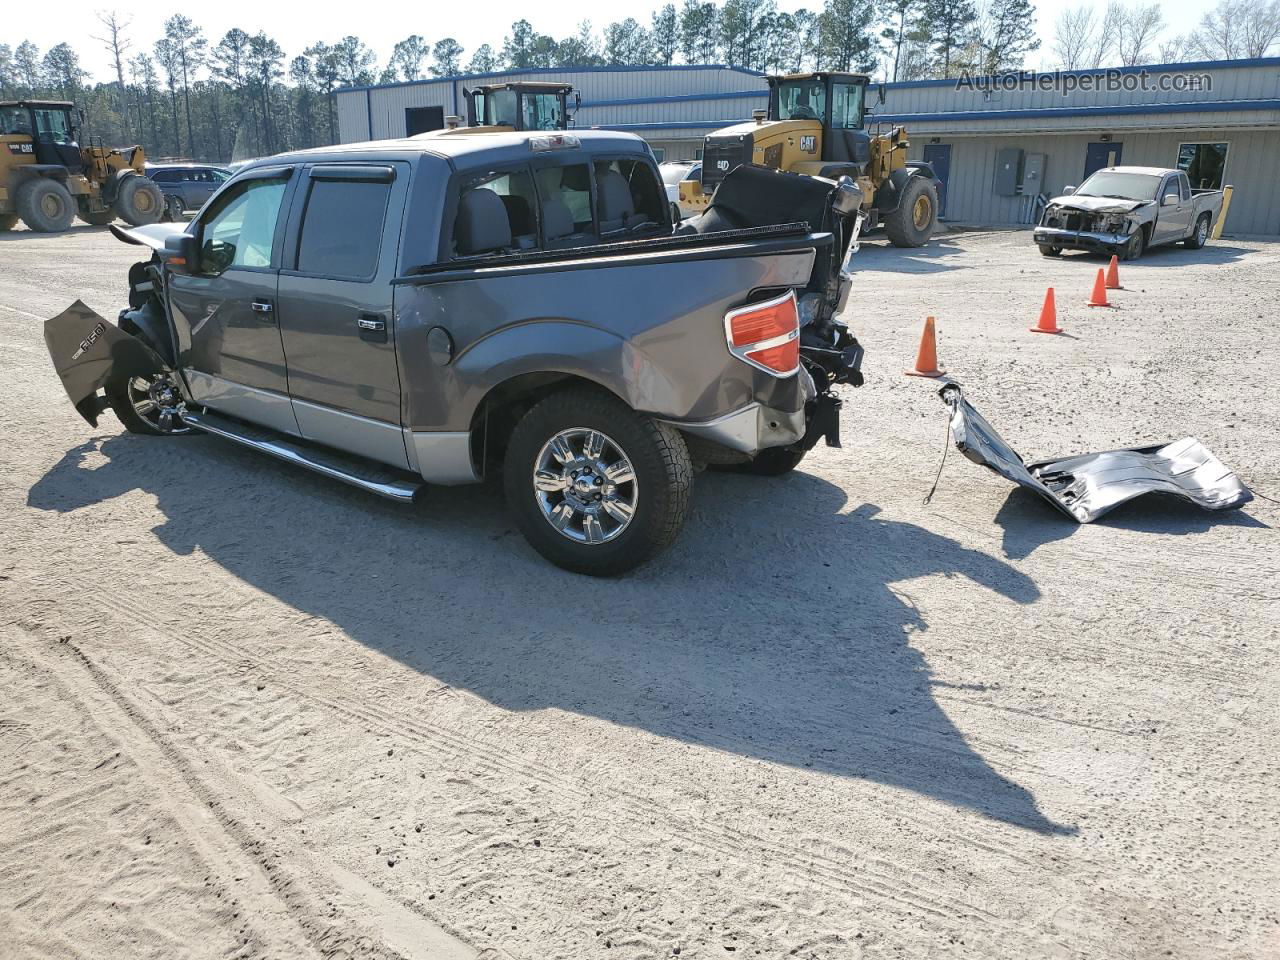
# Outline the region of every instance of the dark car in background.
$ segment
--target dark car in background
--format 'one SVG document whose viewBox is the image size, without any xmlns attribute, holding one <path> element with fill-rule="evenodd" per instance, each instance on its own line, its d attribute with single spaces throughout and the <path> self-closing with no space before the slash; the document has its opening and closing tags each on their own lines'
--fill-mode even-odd
<svg viewBox="0 0 1280 960">
<path fill-rule="evenodd" d="M 207 164 L 183 163 L 168 163 L 164 164 L 147 164 L 146 175 L 160 186 L 165 198 L 165 219 L 176 220 L 186 211 L 198 210 L 232 174 L 229 169 Z"/>
</svg>

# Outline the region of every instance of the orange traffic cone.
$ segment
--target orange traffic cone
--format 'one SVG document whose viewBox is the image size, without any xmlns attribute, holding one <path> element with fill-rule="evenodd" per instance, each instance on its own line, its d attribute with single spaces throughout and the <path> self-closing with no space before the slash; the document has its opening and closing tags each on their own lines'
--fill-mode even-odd
<svg viewBox="0 0 1280 960">
<path fill-rule="evenodd" d="M 1097 274 L 1091 297 L 1087 303 L 1089 307 L 1109 307 L 1112 305 L 1107 301 L 1105 276 L 1103 268 L 1099 268 Z"/>
<path fill-rule="evenodd" d="M 1107 268 L 1105 285 L 1107 289 L 1122 289 L 1119 279 L 1118 272 L 1118 256 L 1113 255 Z"/>
<path fill-rule="evenodd" d="M 1028 329 L 1032 332 L 1051 334 L 1058 334 L 1064 331 L 1057 325 L 1055 296 L 1053 287 L 1048 287 L 1037 326 Z"/>
<path fill-rule="evenodd" d="M 938 367 L 936 347 L 935 326 L 935 318 L 931 316 L 926 318 L 914 369 L 905 371 L 905 375 L 927 377 L 939 377 L 944 375 L 944 371 Z"/>
</svg>

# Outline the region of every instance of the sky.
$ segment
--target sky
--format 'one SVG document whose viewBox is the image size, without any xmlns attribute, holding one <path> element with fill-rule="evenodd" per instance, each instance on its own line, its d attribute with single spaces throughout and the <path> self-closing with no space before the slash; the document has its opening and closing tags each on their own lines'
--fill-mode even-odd
<svg viewBox="0 0 1280 960">
<path fill-rule="evenodd" d="M 353 18 L 353 5 L 333 2 L 312 4 L 250 2 L 246 0 L 223 0 L 198 6 L 191 16 L 213 43 L 234 26 L 252 33 L 262 30 L 278 41 L 290 58 L 318 39 L 333 41 L 353 32 L 377 52 L 379 66 L 385 63 L 395 42 L 415 32 L 432 42 L 451 35 L 465 47 L 464 64 L 476 47 L 486 42 L 498 49 L 512 22 L 528 18 L 538 32 L 560 37 L 574 33 L 585 13 L 598 33 L 609 22 L 631 16 L 647 25 L 650 14 L 664 4 L 658 0 L 590 4 L 556 3 L 529 4 L 526 0 L 485 0 L 481 3 L 439 3 L 427 5 L 370 5 Z M 165 6 L 58 0 L 54 17 L 46 6 L 29 0 L 7 4 L 0 20 L 0 42 L 14 47 L 28 38 L 43 51 L 65 40 L 73 46 L 96 81 L 112 79 L 109 56 L 95 37 L 104 35 L 95 12 L 114 8 L 132 20 L 126 35 L 133 41 L 132 56 L 160 37 L 162 19 L 179 8 Z M 1055 19 L 1061 11 L 1087 2 L 1101 8 L 1104 0 L 1037 0 L 1037 17 L 1042 49 L 1028 57 L 1027 67 L 1040 68 L 1054 66 L 1050 47 Z M 1186 32 L 1213 4 L 1204 0 L 1156 0 L 1163 9 L 1167 37 Z M 820 9 L 821 1 L 778 0 L 780 10 Z M 405 16 L 405 9 L 423 9 L 418 17 Z"/>
</svg>

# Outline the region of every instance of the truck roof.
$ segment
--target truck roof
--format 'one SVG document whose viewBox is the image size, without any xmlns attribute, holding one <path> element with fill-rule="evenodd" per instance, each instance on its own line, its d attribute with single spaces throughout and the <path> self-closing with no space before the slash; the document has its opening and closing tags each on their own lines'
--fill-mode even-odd
<svg viewBox="0 0 1280 960">
<path fill-rule="evenodd" d="M 1140 166 L 1116 166 L 1112 167 L 1103 168 L 1106 172 L 1111 172 L 1155 176 L 1164 176 L 1171 173 L 1175 173 L 1178 171 L 1168 168 L 1163 168 Z"/>
<path fill-rule="evenodd" d="M 474 162 L 506 162 L 535 155 L 530 140 L 563 137 L 574 145 L 549 149 L 547 153 L 582 152 L 590 154 L 617 153 L 642 155 L 650 152 L 647 142 L 633 134 L 600 130 L 582 129 L 566 131 L 491 132 L 472 134 L 437 131 L 404 138 L 343 144 L 297 151 L 259 159 L 246 164 L 246 168 L 288 162 L 318 161 L 328 158 L 349 159 L 358 156 L 377 159 L 378 155 L 403 157 L 414 153 L 429 154 L 469 166 Z"/>
</svg>

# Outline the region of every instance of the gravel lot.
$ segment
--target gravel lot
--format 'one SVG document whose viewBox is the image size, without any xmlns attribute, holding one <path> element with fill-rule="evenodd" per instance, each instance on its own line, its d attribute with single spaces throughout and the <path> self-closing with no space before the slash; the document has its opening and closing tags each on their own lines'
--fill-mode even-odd
<svg viewBox="0 0 1280 960">
<path fill-rule="evenodd" d="M 942 361 L 978 407 L 1025 456 L 1037 458 L 1196 435 L 1260 494 L 1280 499 L 1275 306 L 1280 297 L 1280 244 L 1224 240 L 1196 253 L 1172 247 L 1125 266 L 1114 310 L 1083 306 L 1099 259 L 1038 257 L 1026 232 L 951 233 L 919 252 L 864 245 L 850 313 L 868 350 L 868 385 L 846 397 L 843 450 L 818 449 L 789 479 L 699 475 L 692 519 L 675 548 L 633 576 L 608 583 L 571 576 L 541 561 L 510 526 L 492 489 L 442 490 L 414 508 L 398 507 L 208 438 L 157 440 L 124 435 L 110 413 L 90 430 L 67 403 L 46 356 L 40 323 L 78 297 L 113 318 L 135 250 L 90 227 L 57 236 L 0 234 L 0 517 L 0 952 L 9 957 L 699 958 L 1254 958 L 1280 956 L 1280 585 L 1276 503 L 1260 498 L 1241 511 L 1218 515 L 1154 499 L 1082 528 L 952 452 L 931 505 L 922 505 L 943 451 L 945 415 L 933 382 L 906 377 L 924 315 L 937 315 Z M 1065 338 L 1030 335 L 1046 284 L 1055 286 Z"/>
</svg>

